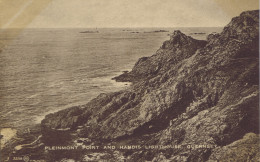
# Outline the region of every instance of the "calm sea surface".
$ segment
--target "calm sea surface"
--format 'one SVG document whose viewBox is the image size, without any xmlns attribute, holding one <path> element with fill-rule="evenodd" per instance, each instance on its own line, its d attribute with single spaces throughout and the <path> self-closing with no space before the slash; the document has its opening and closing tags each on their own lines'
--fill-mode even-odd
<svg viewBox="0 0 260 162">
<path fill-rule="evenodd" d="M 124 29 L 114 28 L 112 29 L 98 29 L 100 33 L 81 33 L 79 32 L 97 29 L 26 29 L 7 46 L 0 54 L 0 128 L 7 127 L 17 128 L 20 127 L 27 127 L 40 122 L 46 114 L 73 106 L 85 104 L 93 98 L 102 93 L 117 91 L 125 88 L 130 84 L 113 82 L 111 78 L 122 73 L 125 70 L 131 70 L 134 64 L 140 57 L 153 55 L 164 41 L 169 39 L 168 35 L 177 28 L 161 29 L 170 31 L 168 32 L 148 33 L 159 29 L 147 28 Z M 206 34 L 221 31 L 221 28 L 178 28 L 185 33 L 199 39 L 206 39 Z M 205 34 L 191 34 L 193 33 L 207 33 Z M 3 32 L 0 39 L 9 39 L 3 38 Z"/>
</svg>

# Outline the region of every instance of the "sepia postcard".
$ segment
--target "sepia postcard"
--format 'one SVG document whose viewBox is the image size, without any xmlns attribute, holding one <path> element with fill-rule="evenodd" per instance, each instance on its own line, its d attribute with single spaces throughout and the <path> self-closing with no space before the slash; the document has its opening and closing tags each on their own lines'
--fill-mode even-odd
<svg viewBox="0 0 260 162">
<path fill-rule="evenodd" d="M 256 162 L 260 160 L 259 108 L 259 0 L 254 0 L 0 0 L 0 162 L 9 162 L 138 162 L 203 162 L 238 161 Z"/>
</svg>

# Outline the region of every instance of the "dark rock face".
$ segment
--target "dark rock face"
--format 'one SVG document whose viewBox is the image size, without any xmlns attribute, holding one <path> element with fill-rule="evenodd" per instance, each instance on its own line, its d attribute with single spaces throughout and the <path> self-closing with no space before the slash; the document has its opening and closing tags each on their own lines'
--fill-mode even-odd
<svg viewBox="0 0 260 162">
<path fill-rule="evenodd" d="M 153 56 L 149 57 L 143 57 L 138 60 L 131 72 L 127 73 L 125 73 L 119 76 L 114 78 L 117 81 L 128 81 L 133 82 L 145 79 L 146 80 L 155 76 L 161 73 L 161 74 L 167 72 L 171 67 L 172 66 L 189 57 L 194 54 L 196 50 L 205 46 L 206 45 L 206 41 L 200 40 L 196 40 L 189 36 L 187 36 L 179 31 L 174 31 L 173 36 L 172 34 L 170 40 L 164 42 L 162 46 Z"/>
<path fill-rule="evenodd" d="M 233 145 L 238 146 L 242 143 L 247 143 L 257 150 L 257 146 L 251 141 L 259 141 L 258 135 L 251 135 L 254 133 L 259 134 L 259 107 L 259 72 L 258 68 L 259 62 L 258 54 L 259 46 L 259 11 L 248 11 L 233 19 L 224 29 L 222 33 L 209 35 L 207 41 L 196 40 L 176 30 L 169 40 L 164 42 L 161 48 L 152 57 L 144 57 L 138 60 L 131 72 L 125 73 L 115 78 L 118 81 L 130 81 L 134 83 L 128 90 L 107 94 L 102 94 L 85 105 L 64 110 L 47 116 L 42 122 L 42 132 L 53 130 L 69 128 L 72 132 L 80 126 L 78 136 L 101 140 L 124 141 L 128 144 L 139 142 L 138 144 L 163 145 L 206 145 L 217 146 L 203 149 L 191 149 L 184 147 L 178 150 L 163 151 L 163 155 L 157 150 L 146 150 L 132 153 L 128 156 L 133 161 L 138 161 L 150 160 L 159 161 L 163 158 L 173 161 L 206 161 L 223 160 L 223 157 L 230 157 L 233 153 L 236 159 L 245 160 L 246 156 L 239 158 L 239 152 L 233 150 Z M 259 153 L 250 155 L 251 160 L 259 158 Z M 244 148 L 245 154 L 251 150 Z M 252 132 L 249 136 L 245 134 Z"/>
<path fill-rule="evenodd" d="M 219 147 L 215 149 L 214 150 L 210 156 L 208 161 L 211 162 L 213 162 L 217 160 L 222 161 L 259 161 L 260 157 L 259 147 L 260 141 L 259 143 L 260 139 L 259 135 L 257 135 L 253 133 L 247 133 L 243 138 L 232 143 L 223 147 Z"/>
</svg>

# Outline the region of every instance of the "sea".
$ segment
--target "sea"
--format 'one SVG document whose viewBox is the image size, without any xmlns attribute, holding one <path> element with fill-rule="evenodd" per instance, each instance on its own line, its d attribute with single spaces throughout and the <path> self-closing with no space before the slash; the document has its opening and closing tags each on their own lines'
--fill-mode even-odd
<svg viewBox="0 0 260 162">
<path fill-rule="evenodd" d="M 219 27 L 203 28 L 204 27 L 182 28 L 116 28 L 86 29 L 82 28 L 42 29 L 24 29 L 15 37 L 8 38 L 8 33 L 0 33 L 0 40 L 7 39 L 12 41 L 0 52 L 0 128 L 10 128 L 17 129 L 21 128 L 25 129 L 41 122 L 45 115 L 51 113 L 74 106 L 83 105 L 101 93 L 105 93 L 117 91 L 127 88 L 132 83 L 120 83 L 110 79 L 126 71 L 130 71 L 136 62 L 140 57 L 154 55 L 164 41 L 169 40 L 171 33 L 175 30 L 180 30 L 184 33 L 200 40 L 206 39 L 207 35 L 214 32 L 219 32 L 223 29 Z M 165 30 L 165 32 L 155 32 L 153 31 Z M 10 32 L 15 29 L 11 29 L 4 32 Z"/>
</svg>

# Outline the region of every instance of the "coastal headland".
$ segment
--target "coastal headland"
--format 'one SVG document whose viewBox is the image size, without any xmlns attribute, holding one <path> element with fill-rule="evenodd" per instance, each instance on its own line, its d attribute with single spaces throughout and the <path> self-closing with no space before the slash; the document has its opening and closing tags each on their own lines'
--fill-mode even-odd
<svg viewBox="0 0 260 162">
<path fill-rule="evenodd" d="M 242 12 L 239 16 L 233 18 L 229 24 L 225 26 L 222 32 L 208 35 L 207 40 L 197 40 L 178 31 L 172 33 L 169 40 L 165 41 L 155 54 L 149 57 L 143 57 L 138 60 L 131 71 L 114 78 L 118 82 L 132 82 L 131 86 L 123 91 L 101 94 L 85 105 L 72 107 L 55 113 L 49 114 L 41 121 L 40 130 L 41 138 L 30 146 L 26 145 L 22 149 L 13 151 L 5 155 L 10 157 L 30 155 L 30 159 L 53 161 L 71 160 L 80 161 L 97 161 L 101 160 L 120 161 L 172 161 L 245 161 L 257 161 L 260 157 L 259 146 L 259 36 L 259 10 Z M 88 146 L 94 149 L 79 149 Z M 130 145 L 136 148 L 128 149 Z M 106 151 L 103 146 L 108 146 Z M 165 146 L 173 146 L 168 148 Z"/>
</svg>

